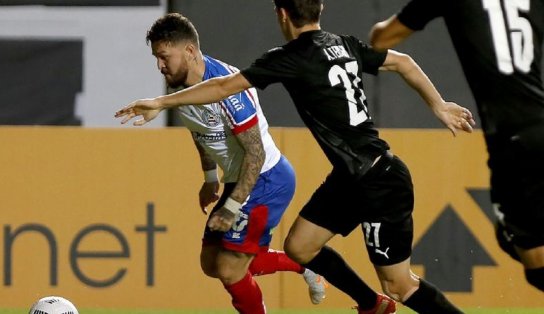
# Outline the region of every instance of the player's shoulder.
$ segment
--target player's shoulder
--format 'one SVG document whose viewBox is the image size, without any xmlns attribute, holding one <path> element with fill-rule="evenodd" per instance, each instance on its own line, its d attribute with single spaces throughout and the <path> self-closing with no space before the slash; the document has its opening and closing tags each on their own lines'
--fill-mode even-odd
<svg viewBox="0 0 544 314">
<path fill-rule="evenodd" d="M 289 53 L 285 47 L 286 46 L 279 46 L 270 49 L 261 55 L 255 62 L 257 64 L 267 63 L 268 64 L 279 62 L 281 62 L 281 60 L 285 60 L 289 55 Z"/>
<path fill-rule="evenodd" d="M 341 35 L 337 35 L 339 39 L 345 43 L 345 44 L 353 46 L 354 45 L 363 45 L 364 43 L 356 36 L 348 34 L 339 34 Z"/>
<path fill-rule="evenodd" d="M 265 55 L 271 58 L 278 57 L 280 57 L 286 54 L 287 52 L 287 51 L 284 46 L 276 46 L 278 47 L 274 47 L 265 52 Z"/>
<path fill-rule="evenodd" d="M 238 72 L 240 70 L 238 68 L 218 59 L 211 57 L 207 55 L 203 55 L 203 59 L 206 66 L 206 72 L 209 72 L 209 75 L 213 77 L 214 76 L 221 76 L 231 74 L 231 73 Z"/>
</svg>

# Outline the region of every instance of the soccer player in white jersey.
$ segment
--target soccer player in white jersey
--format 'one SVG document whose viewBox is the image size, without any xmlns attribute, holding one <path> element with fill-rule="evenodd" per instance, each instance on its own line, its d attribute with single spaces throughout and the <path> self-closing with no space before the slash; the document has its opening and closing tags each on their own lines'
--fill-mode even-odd
<svg viewBox="0 0 544 314">
<path fill-rule="evenodd" d="M 199 194 L 200 206 L 205 215 L 207 206 L 218 200 L 208 219 L 203 238 L 201 254 L 201 267 L 206 275 L 220 280 L 232 298 L 232 303 L 239 313 L 250 314 L 265 314 L 266 310 L 261 291 L 253 276 L 273 273 L 277 271 L 293 271 L 302 274 L 308 285 L 312 303 L 317 304 L 324 298 L 326 283 L 322 277 L 289 259 L 284 252 L 269 249 L 273 229 L 277 226 L 294 193 L 295 187 L 295 176 L 292 167 L 276 146 L 268 130 L 268 125 L 260 107 L 256 91 L 251 89 L 229 97 L 219 102 L 200 106 L 186 106 L 178 110 L 185 125 L 191 132 L 200 156 L 205 179 Z M 156 20 L 148 32 L 146 39 L 151 45 L 157 64 L 169 87 L 174 89 L 191 86 L 214 77 L 227 75 L 239 70 L 200 52 L 198 34 L 192 23 L 179 13 L 170 13 Z M 219 185 L 217 165 L 223 170 L 224 189 L 221 197 L 218 197 Z"/>
</svg>

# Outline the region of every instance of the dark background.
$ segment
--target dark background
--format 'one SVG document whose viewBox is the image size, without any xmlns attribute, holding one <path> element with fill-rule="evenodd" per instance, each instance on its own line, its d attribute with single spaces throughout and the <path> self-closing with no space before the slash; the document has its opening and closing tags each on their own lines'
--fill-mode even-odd
<svg viewBox="0 0 544 314">
<path fill-rule="evenodd" d="M 0 104 L 3 110 L 0 114 L 0 124 L 25 125 L 81 125 L 80 117 L 73 116 L 76 94 L 81 92 L 84 69 L 83 50 L 85 39 L 75 42 L 52 38 L 47 41 L 18 41 L 11 38 L 0 38 L 0 80 L 4 87 L 0 91 Z M 165 0 L 170 11 L 180 12 L 192 20 L 199 32 L 202 52 L 242 69 L 269 49 L 285 43 L 277 25 L 272 0 Z M 439 19 L 430 23 L 424 31 L 416 33 L 406 42 L 399 46 L 396 50 L 410 54 L 428 75 L 446 100 L 454 101 L 476 112 L 473 99 L 452 46 L 443 22 Z M 371 114 L 378 128 L 442 128 L 442 126 L 415 92 L 405 84 L 397 74 L 383 72 L 377 77 L 367 75 L 363 80 Z M 374 23 L 388 17 L 399 10 L 409 0 L 326 0 L 322 20 L 322 28 L 335 33 L 355 35 L 367 43 L 369 30 Z M 261 104 L 271 126 L 303 126 L 288 96 L 281 85 L 273 85 L 260 92 Z M 161 0 L 0 0 L 0 7 L 17 5 L 74 6 L 104 6 L 122 10 L 127 7 L 156 6 L 161 4 Z M 172 112 L 168 120 L 170 125 L 179 125 Z M 19 97 L 24 93 L 33 92 L 33 97 Z M 69 73 L 56 70 L 61 68 Z M 65 66 L 54 66 L 61 63 Z"/>
<path fill-rule="evenodd" d="M 78 40 L 60 40 L 50 39 L 46 40 L 26 39 L 0 39 L 0 80 L 2 84 L 0 91 L 1 108 L 0 113 L 0 125 L 80 125 L 81 121 L 75 114 L 75 101 L 77 94 L 82 90 L 83 68 L 83 42 Z"/>
</svg>

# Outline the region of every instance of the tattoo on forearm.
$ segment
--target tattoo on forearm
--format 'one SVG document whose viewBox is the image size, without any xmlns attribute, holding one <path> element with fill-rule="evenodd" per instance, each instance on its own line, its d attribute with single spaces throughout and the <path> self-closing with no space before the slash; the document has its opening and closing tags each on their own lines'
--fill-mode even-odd
<svg viewBox="0 0 544 314">
<path fill-rule="evenodd" d="M 243 203 L 252 190 L 259 176 L 265 160 L 265 153 L 258 124 L 237 135 L 238 140 L 244 149 L 245 153 L 238 181 L 230 197 L 239 202 Z"/>
<path fill-rule="evenodd" d="M 200 157 L 202 168 L 204 171 L 216 169 L 217 165 L 215 161 L 209 155 L 198 141 L 194 140 L 194 142 L 197 148 Z"/>
</svg>

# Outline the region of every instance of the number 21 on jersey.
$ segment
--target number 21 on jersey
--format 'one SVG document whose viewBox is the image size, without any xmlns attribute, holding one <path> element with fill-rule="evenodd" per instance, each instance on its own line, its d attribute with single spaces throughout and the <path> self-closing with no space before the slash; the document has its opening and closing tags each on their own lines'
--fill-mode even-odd
<svg viewBox="0 0 544 314">
<path fill-rule="evenodd" d="M 510 74 L 514 72 L 514 67 L 524 73 L 529 73 L 534 57 L 533 34 L 530 22 L 525 18 L 520 16 L 520 12 L 529 12 L 530 8 L 530 0 L 504 0 L 504 11 L 500 0 L 482 0 L 484 9 L 488 12 L 494 47 L 497 58 L 498 66 L 499 71 L 505 74 Z"/>
<path fill-rule="evenodd" d="M 328 75 L 331 86 L 335 86 L 342 83 L 345 90 L 349 113 L 350 126 L 356 126 L 366 121 L 369 117 L 367 108 L 364 103 L 366 96 L 363 91 L 358 85 L 361 80 L 357 75 L 358 69 L 358 65 L 356 61 L 350 61 L 345 64 L 345 68 L 339 65 L 335 65 L 330 68 Z M 348 73 L 352 74 L 355 78 L 351 81 L 348 75 Z M 357 90 L 361 95 L 357 100 L 355 97 Z M 359 106 L 363 108 L 359 111 Z"/>
</svg>

